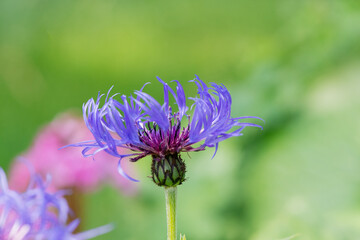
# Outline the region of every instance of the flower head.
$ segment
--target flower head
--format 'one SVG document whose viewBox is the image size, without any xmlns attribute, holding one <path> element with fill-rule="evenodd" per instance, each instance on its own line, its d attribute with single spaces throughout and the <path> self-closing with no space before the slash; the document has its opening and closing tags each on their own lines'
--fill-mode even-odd
<svg viewBox="0 0 360 240">
<path fill-rule="evenodd" d="M 164 89 L 164 101 L 162 105 L 150 95 L 143 91 L 144 87 L 140 90 L 135 92 L 135 96 L 128 97 L 124 95 L 120 96 L 121 101 L 116 100 L 117 94 L 109 96 L 110 89 L 105 99 L 105 103 L 100 107 L 100 101 L 104 96 L 99 94 L 96 100 L 90 99 L 83 107 L 83 113 L 85 122 L 95 139 L 71 145 L 71 146 L 84 147 L 83 156 L 91 156 L 99 152 L 104 151 L 111 155 L 119 158 L 118 169 L 121 174 L 132 180 L 136 180 L 127 175 L 121 167 L 121 160 L 125 157 L 129 157 L 131 161 L 135 162 L 144 157 L 149 155 L 153 157 L 152 176 L 155 183 L 162 186 L 172 186 L 183 183 L 185 176 L 185 165 L 180 156 L 181 152 L 201 151 L 208 147 L 215 147 L 215 155 L 220 142 L 230 137 L 242 135 L 242 130 L 248 126 L 263 128 L 259 125 L 252 123 L 241 122 L 241 120 L 249 118 L 261 118 L 249 116 L 245 117 L 231 118 L 231 110 L 232 100 L 229 92 L 224 85 L 220 85 L 213 83 L 209 87 L 197 76 L 193 81 L 198 87 L 198 96 L 186 98 L 182 85 L 176 80 L 176 90 L 172 89 L 167 83 L 158 78 Z M 170 102 L 170 95 L 174 98 L 178 111 L 173 111 Z M 130 149 L 133 153 L 123 154 L 118 150 L 122 148 Z M 192 104 L 190 110 L 186 103 L 189 99 Z M 194 109 L 192 114 L 189 112 Z"/>
<path fill-rule="evenodd" d="M 9 189 L 5 173 L 0 167 L 0 239 L 7 239 L 11 240 L 22 239 L 26 240 L 35 239 L 44 240 L 48 239 L 67 240 L 78 240 L 89 239 L 112 230 L 112 226 L 108 225 L 84 232 L 75 234 L 73 232 L 79 223 L 78 218 L 67 225 L 68 216 L 70 212 L 67 202 L 63 196 L 67 192 L 63 191 L 59 191 L 55 193 L 48 193 L 47 188 L 49 181 L 44 182 L 41 177 L 37 175 L 33 175 L 32 180 L 27 189 L 23 194 L 16 191 Z"/>
</svg>

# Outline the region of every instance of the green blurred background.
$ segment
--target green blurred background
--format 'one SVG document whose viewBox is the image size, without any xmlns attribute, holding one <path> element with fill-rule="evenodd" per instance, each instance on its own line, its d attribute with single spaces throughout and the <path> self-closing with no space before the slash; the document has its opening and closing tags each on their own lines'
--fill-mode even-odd
<svg viewBox="0 0 360 240">
<path fill-rule="evenodd" d="M 188 239 L 222 240 L 227 239 L 246 239 L 257 240 L 282 239 L 298 233 L 297 239 L 307 240 L 314 239 L 360 239 L 360 126 L 360 0 L 308 0 L 297 1 L 287 0 L 161 1 L 70 0 L 56 1 L 30 0 L 0 0 L 0 140 L 1 166 L 7 169 L 13 158 L 28 147 L 39 128 L 53 119 L 57 113 L 75 108 L 80 114 L 82 102 L 115 84 L 114 91 L 129 94 L 150 80 L 153 84 L 146 89 L 161 100 L 163 91 L 155 76 L 160 76 L 166 81 L 177 79 L 183 84 L 189 97 L 197 93 L 194 84 L 186 82 L 197 74 L 206 82 L 225 83 L 233 97 L 233 116 L 255 115 L 264 118 L 266 122 L 264 130 L 247 129 L 244 136 L 221 142 L 217 156 L 210 161 L 214 149 L 185 156 L 188 166 L 188 181 L 178 189 L 178 231 L 186 234 Z M 163 191 L 148 180 L 150 159 L 145 159 L 135 165 L 139 169 L 140 189 L 138 196 L 125 196 L 107 186 L 87 197 L 85 223 L 86 229 L 114 221 L 116 230 L 98 239 L 165 239 L 165 215 Z"/>
</svg>

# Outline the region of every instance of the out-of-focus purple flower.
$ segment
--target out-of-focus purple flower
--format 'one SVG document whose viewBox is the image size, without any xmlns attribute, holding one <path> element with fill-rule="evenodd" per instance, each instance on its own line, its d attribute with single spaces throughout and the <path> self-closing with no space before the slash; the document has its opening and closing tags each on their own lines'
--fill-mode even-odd
<svg viewBox="0 0 360 240">
<path fill-rule="evenodd" d="M 118 169 L 121 174 L 132 180 L 137 181 L 127 175 L 121 166 L 121 160 L 129 156 L 131 161 L 135 162 L 144 157 L 150 155 L 153 159 L 152 170 L 154 182 L 161 186 L 173 186 L 181 183 L 185 178 L 185 165 L 180 156 L 181 152 L 201 151 L 208 147 L 215 147 L 215 155 L 219 142 L 234 136 L 240 136 L 243 129 L 249 126 L 262 128 L 259 124 L 242 122 L 243 119 L 256 118 L 262 120 L 261 118 L 251 116 L 231 118 L 231 110 L 232 100 L 229 92 L 224 85 L 220 85 L 213 83 L 209 87 L 197 76 L 193 81 L 198 87 L 198 96 L 187 98 L 192 102 L 191 109 L 194 109 L 191 117 L 186 103 L 187 99 L 182 85 L 176 80 L 176 91 L 158 77 L 164 88 L 164 103 L 161 104 L 151 96 L 143 91 L 144 86 L 140 91 L 135 91 L 135 96 L 121 96 L 121 102 L 114 98 L 118 95 L 109 96 L 110 89 L 105 99 L 105 103 L 100 107 L 100 101 L 104 96 L 99 94 L 96 100 L 90 99 L 83 107 L 83 113 L 85 122 L 95 139 L 70 145 L 70 146 L 83 147 L 83 156 L 90 156 L 103 152 L 119 158 Z M 173 111 L 169 100 L 171 94 L 177 106 L 177 111 Z M 123 153 L 120 149 L 130 149 L 132 153 Z"/>
<path fill-rule="evenodd" d="M 81 150 L 73 148 L 58 149 L 64 146 L 75 141 L 82 141 L 91 137 L 91 135 L 87 129 L 81 118 L 69 113 L 62 114 L 47 126 L 42 129 L 36 137 L 31 147 L 22 156 L 32 165 L 36 172 L 44 176 L 49 173 L 52 177 L 52 182 L 50 188 L 56 190 L 56 189 L 73 188 L 83 191 L 89 191 L 106 182 L 110 182 L 126 193 L 132 193 L 136 190 L 136 186 L 119 175 L 116 170 L 117 162 L 113 160 L 116 158 L 108 155 L 109 154 L 102 153 L 96 158 L 102 161 L 89 161 L 81 156 Z M 15 160 L 10 173 L 9 185 L 14 189 L 21 191 L 25 189 L 29 181 L 30 177 L 29 171 L 25 165 Z M 126 150 L 121 153 L 126 154 Z"/>
<path fill-rule="evenodd" d="M 48 181 L 44 183 L 41 177 L 37 175 L 33 175 L 30 183 L 26 191 L 22 193 L 12 190 L 8 186 L 5 172 L 0 167 L 0 240 L 30 240 L 34 239 L 45 240 L 78 240 L 89 239 L 108 232 L 112 229 L 112 226 L 108 225 L 84 232 L 75 234 L 73 232 L 79 223 L 79 218 L 67 224 L 68 216 L 70 210 L 68 206 L 67 202 L 63 196 L 66 192 L 60 191 L 51 194 L 47 190 Z"/>
</svg>

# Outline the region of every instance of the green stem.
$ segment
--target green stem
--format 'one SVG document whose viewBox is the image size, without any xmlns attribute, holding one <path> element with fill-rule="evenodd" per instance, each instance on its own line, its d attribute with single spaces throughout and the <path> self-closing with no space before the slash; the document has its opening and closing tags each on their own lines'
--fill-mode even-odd
<svg viewBox="0 0 360 240">
<path fill-rule="evenodd" d="M 177 239 L 176 226 L 176 204 L 177 188 L 175 187 L 165 187 L 166 210 L 167 222 L 167 240 L 175 240 Z"/>
</svg>

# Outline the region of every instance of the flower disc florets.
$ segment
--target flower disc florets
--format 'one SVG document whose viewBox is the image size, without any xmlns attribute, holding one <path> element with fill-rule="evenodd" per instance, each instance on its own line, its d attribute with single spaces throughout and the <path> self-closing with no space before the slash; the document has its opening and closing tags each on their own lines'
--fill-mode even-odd
<svg viewBox="0 0 360 240">
<path fill-rule="evenodd" d="M 137 181 L 126 174 L 121 167 L 121 160 L 126 157 L 135 162 L 146 156 L 152 156 L 152 169 L 154 182 L 159 185 L 166 186 L 181 184 L 185 178 L 185 165 L 180 156 L 181 152 L 201 151 L 208 147 L 213 147 L 217 150 L 219 142 L 231 137 L 242 135 L 241 131 L 248 126 L 263 128 L 258 124 L 239 122 L 243 119 L 250 118 L 260 118 L 251 116 L 234 118 L 231 117 L 231 96 L 225 86 L 212 83 L 210 88 L 197 76 L 193 81 L 198 87 L 198 97 L 188 99 L 193 102 L 192 107 L 193 111 L 190 115 L 186 102 L 185 93 L 181 84 L 176 80 L 176 91 L 169 87 L 167 83 L 158 78 L 164 89 L 164 103 L 161 104 L 151 96 L 143 91 L 144 86 L 140 91 L 135 91 L 136 97 L 121 95 L 122 103 L 115 99 L 117 94 L 109 97 L 110 89 L 106 97 L 104 105 L 100 107 L 100 101 L 103 96 L 99 94 L 97 100 L 91 99 L 83 106 L 84 119 L 87 126 L 94 136 L 95 140 L 78 143 L 69 146 L 84 147 L 83 156 L 92 156 L 98 152 L 103 151 L 119 158 L 118 170 L 124 176 L 132 180 Z M 177 111 L 173 112 L 171 107 L 169 97 L 171 93 L 177 106 Z M 133 153 L 123 154 L 118 152 L 118 147 L 130 149 Z M 193 146 L 199 142 L 198 146 Z"/>
</svg>

